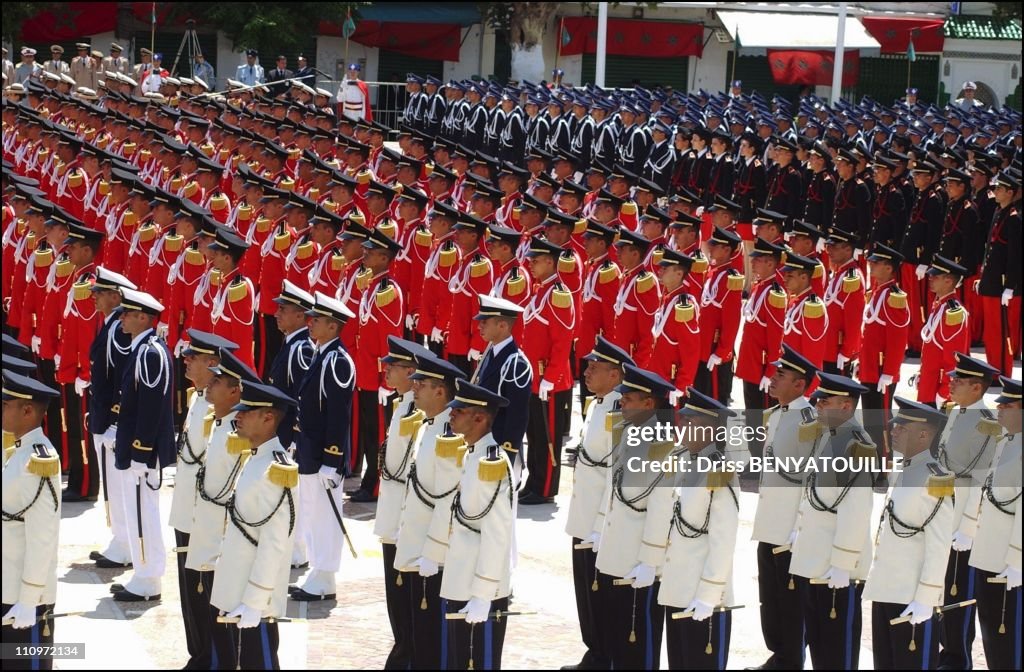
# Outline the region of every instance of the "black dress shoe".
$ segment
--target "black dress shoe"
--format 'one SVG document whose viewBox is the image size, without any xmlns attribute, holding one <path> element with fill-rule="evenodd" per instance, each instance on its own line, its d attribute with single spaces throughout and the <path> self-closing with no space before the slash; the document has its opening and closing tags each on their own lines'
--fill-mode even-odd
<svg viewBox="0 0 1024 672">
<path fill-rule="evenodd" d="M 299 586 L 295 584 L 290 584 L 288 587 L 287 591 L 289 595 L 290 595 L 300 590 Z"/>
<path fill-rule="evenodd" d="M 158 601 L 162 598 L 160 594 L 152 596 L 144 596 L 138 595 L 127 590 L 122 590 L 113 594 L 113 598 L 115 601 L 126 602 L 145 602 Z"/>
<path fill-rule="evenodd" d="M 90 552 L 89 557 L 90 560 L 95 561 L 102 557 L 104 557 L 101 552 L 95 550 Z"/>
<path fill-rule="evenodd" d="M 317 595 L 307 592 L 300 588 L 290 594 L 289 598 L 293 600 L 306 602 L 336 600 L 336 594 L 334 593 L 322 595 Z"/>
<path fill-rule="evenodd" d="M 769 660 L 762 664 L 758 666 L 745 668 L 747 670 L 772 670 L 777 669 L 771 658 Z"/>
<path fill-rule="evenodd" d="M 523 496 L 519 497 L 518 502 L 521 505 L 535 505 L 552 503 L 555 499 L 552 497 L 543 497 L 531 492 Z"/>
<path fill-rule="evenodd" d="M 309 563 L 308 561 L 300 564 L 291 564 L 291 569 L 304 569 L 309 567 Z"/>
<path fill-rule="evenodd" d="M 113 561 L 100 554 L 98 558 L 95 559 L 95 564 L 97 568 L 108 569 L 116 569 L 131 568 L 133 565 L 131 561 L 124 563 Z"/>
<path fill-rule="evenodd" d="M 110 585 L 109 590 L 110 593 L 116 593 L 124 591 L 125 589 L 124 585 L 119 583 L 114 583 Z"/>
<path fill-rule="evenodd" d="M 351 494 L 350 499 L 351 502 L 364 503 L 369 503 L 376 502 L 378 498 L 371 492 L 365 489 L 361 488 Z"/>
<path fill-rule="evenodd" d="M 97 495 L 89 496 L 84 496 L 77 492 L 65 489 L 61 495 L 62 502 L 68 502 L 72 503 L 77 502 L 93 502 L 97 501 Z"/>
</svg>

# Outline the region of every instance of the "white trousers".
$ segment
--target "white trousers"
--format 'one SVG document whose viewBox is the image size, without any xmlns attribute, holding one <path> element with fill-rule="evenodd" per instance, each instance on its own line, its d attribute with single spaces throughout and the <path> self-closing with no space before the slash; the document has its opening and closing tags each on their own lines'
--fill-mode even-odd
<svg viewBox="0 0 1024 672">
<path fill-rule="evenodd" d="M 162 534 L 163 529 L 160 516 L 159 491 L 151 489 L 146 483 L 141 483 L 141 489 L 137 490 L 136 485 L 137 481 L 128 470 L 122 470 L 119 475 L 122 481 L 122 502 L 124 515 L 128 530 L 128 538 L 134 571 L 132 577 L 125 585 L 126 589 L 138 595 L 151 596 L 161 593 L 161 580 L 165 572 L 166 564 L 166 550 Z M 158 472 L 154 471 L 149 473 L 149 484 L 155 486 L 159 476 Z M 138 534 L 138 525 L 139 515 L 141 515 L 144 550 Z M 137 507 L 136 500 L 137 491 L 141 493 L 141 507 Z"/>
<path fill-rule="evenodd" d="M 301 586 L 303 590 L 312 594 L 329 594 L 336 593 L 336 574 L 340 568 L 343 537 L 326 492 L 317 474 L 300 475 L 300 494 L 299 517 L 306 516 L 307 525 L 306 536 L 306 550 L 310 565 L 310 570 Z M 333 490 L 332 494 L 339 513 L 343 512 L 343 491 L 340 487 Z"/>
<path fill-rule="evenodd" d="M 113 441 L 106 441 L 101 434 L 93 434 L 95 443 L 100 452 L 104 467 L 103 472 L 106 476 L 106 482 L 102 484 L 106 490 L 108 501 L 106 502 L 109 513 L 109 523 L 112 536 L 106 548 L 101 552 L 103 556 L 114 562 L 127 563 L 131 561 L 131 554 L 129 546 L 127 523 L 123 503 L 124 473 L 116 469 L 114 460 Z"/>
</svg>

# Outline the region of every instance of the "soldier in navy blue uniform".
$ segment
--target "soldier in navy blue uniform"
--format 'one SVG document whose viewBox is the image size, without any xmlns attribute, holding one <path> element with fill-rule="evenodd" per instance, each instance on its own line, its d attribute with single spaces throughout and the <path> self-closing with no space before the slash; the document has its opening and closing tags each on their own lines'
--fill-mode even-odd
<svg viewBox="0 0 1024 672">
<path fill-rule="evenodd" d="M 355 365 L 339 339 L 339 333 L 346 322 L 356 316 L 340 301 L 317 291 L 312 308 L 305 313 L 313 318 L 310 324 L 310 335 L 317 345 L 316 355 L 298 389 L 298 424 L 296 458 L 299 467 L 300 489 L 299 515 L 309 519 L 309 534 L 306 540 L 311 568 L 301 587 L 295 588 L 290 597 L 301 601 L 330 600 L 336 597 L 336 573 L 340 567 L 342 534 L 335 512 L 340 518 L 342 505 L 340 485 L 348 470 L 348 457 L 351 446 L 352 401 L 355 388 Z"/>
<path fill-rule="evenodd" d="M 444 97 L 440 92 L 441 80 L 432 75 L 427 75 L 424 86 L 432 87 L 433 92 L 428 88 L 426 92 L 427 99 L 424 107 L 423 122 L 423 131 L 431 137 L 436 136 L 440 131 L 442 122 L 447 110 L 447 103 Z"/>
<path fill-rule="evenodd" d="M 148 293 L 122 288 L 122 329 L 132 337 L 131 350 L 125 363 L 117 402 L 118 413 L 114 447 L 116 468 L 121 471 L 125 482 L 122 503 L 129 526 L 129 537 L 134 574 L 125 585 L 112 585 L 114 601 L 147 601 L 159 599 L 166 560 L 159 501 L 162 468 L 175 462 L 172 356 L 165 341 L 156 335 L 155 325 L 165 307 Z"/>
<path fill-rule="evenodd" d="M 789 231 L 794 220 L 802 215 L 803 209 L 803 202 L 800 197 L 803 190 L 801 172 L 794 166 L 796 147 L 792 142 L 780 137 L 773 137 L 773 143 L 776 147 L 776 160 L 779 165 L 778 169 L 769 181 L 767 199 L 765 208 L 786 215 L 786 223 L 785 230 Z"/>
<path fill-rule="evenodd" d="M 112 408 L 123 374 L 123 368 L 129 352 L 132 338 L 121 328 L 120 318 L 121 288 L 136 289 L 136 285 L 120 274 L 98 266 L 95 280 L 91 288 L 97 309 L 103 316 L 100 328 L 90 347 L 90 373 L 88 429 L 99 452 L 100 468 L 103 488 L 102 492 L 112 536 L 105 550 L 90 552 L 90 558 L 100 568 L 122 568 L 130 565 L 131 559 L 128 538 L 128 529 L 124 514 L 121 473 L 114 467 L 114 443 L 117 417 Z M 9 360 L 5 351 L 3 364 L 9 368 Z"/>
<path fill-rule="evenodd" d="M 529 402 L 533 377 L 532 366 L 513 338 L 512 329 L 524 311 L 523 307 L 505 299 L 486 295 L 478 295 L 481 309 L 474 319 L 479 321 L 481 334 L 489 343 L 471 379 L 473 383 L 509 400 L 510 404 L 497 412 L 492 428 L 493 437 L 507 453 L 517 479 L 522 469 L 521 451 L 527 424 Z"/>
<path fill-rule="evenodd" d="M 487 122 L 487 109 L 481 101 L 482 91 L 476 86 L 472 86 L 466 91 L 470 101 L 470 106 L 467 110 L 461 138 L 463 145 L 474 152 L 481 151 L 484 146 L 484 138 Z"/>
<path fill-rule="evenodd" d="M 545 149 L 553 155 L 566 154 L 571 153 L 572 145 L 572 135 L 567 117 L 564 112 L 564 104 L 560 99 L 553 97 L 548 101 L 547 107 L 549 115 L 550 132 Z"/>
<path fill-rule="evenodd" d="M 268 383 L 276 387 L 290 397 L 296 398 L 299 387 L 314 358 L 315 346 L 310 337 L 307 321 L 306 311 L 313 308 L 314 300 L 313 296 L 290 281 L 285 279 L 281 294 L 273 300 L 279 306 L 275 315 L 278 327 L 284 336 L 284 344 L 273 360 L 267 379 Z M 290 407 L 285 410 L 285 420 L 278 426 L 278 437 L 285 448 L 291 447 L 294 438 L 296 422 L 296 410 Z"/>
<path fill-rule="evenodd" d="M 522 168 L 524 161 L 526 138 L 526 129 L 523 116 L 519 107 L 514 103 L 518 102 L 507 92 L 502 98 L 502 106 L 506 111 L 506 122 L 499 137 L 498 157 L 501 162 L 510 162 Z"/>
</svg>

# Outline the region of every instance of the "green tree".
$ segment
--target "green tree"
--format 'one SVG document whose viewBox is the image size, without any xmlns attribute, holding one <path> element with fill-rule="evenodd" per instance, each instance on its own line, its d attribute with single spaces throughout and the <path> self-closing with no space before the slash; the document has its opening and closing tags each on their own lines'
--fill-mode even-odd
<svg viewBox="0 0 1024 672">
<path fill-rule="evenodd" d="M 4 40 L 12 43 L 20 42 L 21 30 L 24 22 L 41 12 L 50 10 L 59 3 L 45 2 L 5 2 L 3 6 L 3 25 L 2 32 Z"/>
</svg>

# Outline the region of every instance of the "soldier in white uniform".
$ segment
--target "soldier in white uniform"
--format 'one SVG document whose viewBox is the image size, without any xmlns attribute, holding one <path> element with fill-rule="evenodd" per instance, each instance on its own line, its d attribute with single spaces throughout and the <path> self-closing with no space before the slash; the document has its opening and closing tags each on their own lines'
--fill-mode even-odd
<svg viewBox="0 0 1024 672">
<path fill-rule="evenodd" d="M 941 467 L 955 477 L 955 488 L 952 544 L 946 571 L 944 604 L 976 599 L 977 573 L 969 562 L 982 494 L 981 489 L 993 461 L 997 442 L 1003 431 L 984 396 L 990 385 L 995 383 L 1000 371 L 983 361 L 955 352 L 955 367 L 949 374 L 950 399 L 945 408 L 950 417 L 939 439 L 937 459 Z M 941 620 L 939 666 L 943 669 L 969 669 L 972 665 L 972 649 L 975 637 L 975 606 L 968 606 L 945 614 Z"/>
<path fill-rule="evenodd" d="M 286 409 L 297 403 L 272 386 L 243 382 L 240 403 L 234 406 L 237 436 L 250 444 L 252 454 L 239 475 L 234 492 L 226 506 L 229 522 L 215 570 L 210 602 L 213 615 L 237 619 L 237 631 L 232 623 L 217 623 L 213 630 L 213 640 L 219 667 L 225 669 L 279 669 L 277 624 L 272 620 L 283 616 L 286 610 L 291 548 L 295 521 L 296 489 L 299 483 L 297 465 L 290 460 L 277 437 L 277 426 L 284 418 Z"/>
<path fill-rule="evenodd" d="M 366 118 L 369 102 L 367 98 L 368 90 L 366 84 L 359 79 L 361 67 L 358 63 L 351 63 L 348 67 L 345 81 L 342 82 L 337 94 L 337 99 L 340 104 L 342 115 L 346 118 L 355 121 Z"/>
<path fill-rule="evenodd" d="M 194 572 L 185 571 L 186 553 L 180 549 L 188 549 L 193 525 L 194 506 L 197 499 L 196 488 L 196 475 L 202 466 L 206 454 L 207 426 L 205 419 L 209 410 L 209 403 L 205 396 L 206 390 L 214 375 L 210 368 L 219 364 L 221 351 L 234 351 L 238 345 L 214 334 L 192 329 L 188 329 L 189 346 L 182 352 L 186 377 L 193 385 L 188 394 L 188 406 L 182 431 L 177 435 L 177 459 L 169 522 L 174 531 L 175 544 L 179 551 L 175 553 L 178 569 L 178 582 L 187 648 L 191 663 L 196 662 L 201 649 L 201 642 L 207 614 L 197 610 L 200 605 L 196 604 L 198 578 Z"/>
<path fill-rule="evenodd" d="M 722 471 L 706 471 L 702 462 L 723 463 L 724 455 L 712 436 L 701 436 L 701 431 L 715 430 L 737 414 L 716 400 L 706 396 L 691 387 L 686 391 L 686 402 L 679 412 L 681 424 L 696 431 L 682 443 L 687 451 L 684 458 L 692 471 L 683 475 L 681 486 L 674 488 L 674 502 L 658 600 L 666 609 L 666 635 L 669 669 L 726 669 L 731 635 L 731 612 L 723 609 L 733 604 L 732 573 L 739 513 L 737 487 L 733 474 Z M 688 618 L 674 619 L 672 615 L 679 612 L 690 614 Z"/>
<path fill-rule="evenodd" d="M 410 639 L 412 603 L 409 599 L 409 586 L 394 566 L 396 546 L 409 471 L 411 467 L 417 434 L 426 416 L 424 411 L 415 407 L 413 383 L 410 377 L 416 370 L 415 355 L 428 354 L 426 348 L 411 341 L 388 336 L 388 354 L 383 359 L 386 387 L 394 390 L 393 409 L 384 444 L 379 455 L 379 467 L 381 478 L 374 530 L 381 540 L 384 566 L 385 593 L 392 633 L 395 640 L 384 669 L 407 669 L 411 659 L 412 643 Z"/>
<path fill-rule="evenodd" d="M 942 604 L 944 578 L 952 533 L 953 505 L 953 476 L 942 469 L 929 452 L 935 449 L 946 417 L 942 412 L 920 403 L 895 397 L 899 410 L 892 422 L 892 448 L 903 456 L 902 470 L 888 496 L 876 535 L 874 563 L 868 577 L 862 598 L 872 601 L 872 642 L 874 669 L 925 669 L 937 661 L 939 645 L 935 609 Z M 890 619 L 909 616 L 908 622 L 891 626 Z"/>
<path fill-rule="evenodd" d="M 657 572 L 664 559 L 671 520 L 673 490 L 664 481 L 664 475 L 626 473 L 627 459 L 631 454 L 646 459 L 665 459 L 674 447 L 673 443 L 646 443 L 636 448 L 627 448 L 620 438 L 628 432 L 652 427 L 659 422 L 657 411 L 669 412 L 671 407 L 668 396 L 676 387 L 655 374 L 627 364 L 624 368 L 624 381 L 616 389 L 621 395 L 622 422 L 613 427 L 617 441 L 603 499 L 606 510 L 595 566 L 598 573 L 598 592 L 602 591 L 601 604 L 604 612 L 599 622 L 600 634 L 615 669 L 658 669 L 665 610 L 657 601 L 659 585 Z M 628 579 L 629 585 L 613 585 L 616 579 Z"/>
<path fill-rule="evenodd" d="M 759 543 L 757 549 L 761 628 L 767 648 L 773 653 L 761 669 L 780 669 L 802 668 L 804 655 L 803 620 L 796 580 L 790 571 L 791 547 L 795 537 L 796 519 L 807 474 L 776 470 L 762 472 L 752 537 Z M 821 441 L 815 414 L 805 394 L 816 372 L 814 366 L 799 353 L 785 346 L 780 361 L 788 364 L 776 368 L 767 393 L 779 403 L 763 412 L 766 424 L 764 457 L 806 458 L 815 454 Z"/>
<path fill-rule="evenodd" d="M 211 634 L 215 626 L 209 603 L 214 578 L 213 571 L 220 552 L 227 521 L 226 506 L 234 489 L 235 481 L 251 453 L 248 441 L 233 434 L 235 412 L 233 408 L 240 400 L 241 383 L 260 382 L 258 375 L 233 354 L 233 348 L 220 348 L 219 361 L 208 368 L 213 376 L 206 387 L 205 396 L 210 412 L 201 419 L 204 442 L 203 454 L 191 488 L 195 502 L 187 548 L 179 550 L 178 556 L 184 558 L 183 612 L 186 599 L 191 604 L 196 651 L 191 653 L 188 669 L 210 669 L 213 647 Z M 196 350 L 196 341 L 193 336 L 189 347 Z"/>
<path fill-rule="evenodd" d="M 54 642 L 54 622 L 44 616 L 53 610 L 57 590 L 57 561 L 61 512 L 59 457 L 41 427 L 49 403 L 59 397 L 59 392 L 23 375 L 4 369 L 3 374 L 2 399 L 2 429 L 13 437 L 12 451 L 3 468 L 2 505 L 3 518 L 2 533 L 3 556 L 2 565 L 2 645 L 48 645 Z M 4 669 L 52 669 L 52 658 L 40 657 L 5 658 Z"/>
<path fill-rule="evenodd" d="M 618 407 L 621 394 L 615 389 L 623 381 L 623 364 L 635 364 L 627 353 L 599 334 L 592 352 L 582 358 L 588 362 L 583 378 L 592 395 L 584 415 L 583 430 L 573 476 L 573 487 L 565 531 L 571 536 L 573 576 L 581 636 L 587 651 L 574 669 L 608 669 L 611 660 L 599 635 L 598 620 L 605 617 L 595 567 L 596 554 L 599 548 L 604 516 L 602 501 L 613 458 L 612 426 L 622 420 Z"/>
<path fill-rule="evenodd" d="M 408 584 L 412 616 L 411 621 L 412 669 L 443 668 L 447 662 L 442 657 L 443 613 L 441 609 L 440 589 L 447 552 L 451 507 L 461 474 L 460 450 L 465 444 L 464 438 L 450 430 L 451 411 L 446 405 L 454 398 L 456 381 L 464 378 L 464 373 L 456 366 L 430 353 L 415 354 L 416 371 L 412 374 L 415 408 L 424 412 L 423 428 L 416 437 L 401 510 L 395 549 L 394 568 L 403 574 L 403 585 Z"/>
<path fill-rule="evenodd" d="M 873 501 L 872 474 L 868 471 L 810 473 L 800 504 L 796 538 L 793 543 L 790 570 L 794 576 L 803 578 L 800 587 L 805 636 L 814 669 L 859 669 L 859 651 L 862 628 L 861 595 L 871 562 L 871 514 Z M 851 378 L 819 372 L 820 384 L 810 399 L 816 404 L 819 431 L 824 432 L 818 457 L 872 460 L 878 451 L 855 416 L 861 395 L 868 390 Z"/>
<path fill-rule="evenodd" d="M 989 669 L 1020 669 L 1022 644 L 1021 626 L 1022 540 L 1021 500 L 1022 486 L 1022 382 L 1001 376 L 1002 394 L 995 400 L 998 405 L 998 422 L 1007 431 L 1000 441 L 992 468 L 983 485 L 979 517 L 969 560 L 970 567 L 978 569 L 976 593 L 979 621 L 985 655 Z"/>
<path fill-rule="evenodd" d="M 514 521 L 512 513 L 512 466 L 507 454 L 498 444 L 491 433 L 491 426 L 499 409 L 507 406 L 508 400 L 484 388 L 459 380 L 456 384 L 456 395 L 450 403 L 452 429 L 464 437 L 465 447 L 461 454 L 462 474 L 452 506 L 452 519 L 449 546 L 440 594 L 447 602 L 447 612 L 465 614 L 465 619 L 447 622 L 447 669 L 476 669 L 495 670 L 500 668 L 507 620 L 497 613 L 507 611 L 511 582 L 511 553 Z"/>
</svg>

